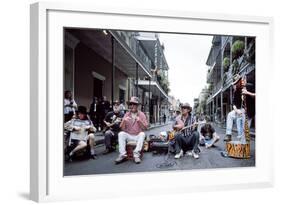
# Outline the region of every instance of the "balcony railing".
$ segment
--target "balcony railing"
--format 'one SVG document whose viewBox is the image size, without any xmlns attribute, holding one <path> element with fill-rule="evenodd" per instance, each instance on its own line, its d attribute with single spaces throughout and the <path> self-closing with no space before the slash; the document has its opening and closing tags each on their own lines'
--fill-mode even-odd
<svg viewBox="0 0 281 205">
<path fill-rule="evenodd" d="M 136 39 L 135 38 L 135 33 L 131 33 L 120 31 L 121 32 L 117 32 L 117 33 L 121 38 L 123 41 L 138 58 L 143 65 L 147 71 L 151 72 L 152 64 L 153 64 L 149 57 L 146 55 L 143 49 L 139 44 L 138 40 Z"/>
</svg>

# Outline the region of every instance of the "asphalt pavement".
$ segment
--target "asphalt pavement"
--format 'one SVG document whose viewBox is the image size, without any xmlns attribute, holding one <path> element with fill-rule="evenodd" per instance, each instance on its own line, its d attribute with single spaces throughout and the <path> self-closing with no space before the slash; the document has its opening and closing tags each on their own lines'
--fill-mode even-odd
<svg viewBox="0 0 281 205">
<path fill-rule="evenodd" d="M 145 152 L 141 164 L 135 164 L 133 160 L 129 160 L 117 165 L 116 165 L 114 161 L 118 156 L 118 152 L 113 152 L 106 155 L 101 155 L 105 148 L 103 144 L 101 144 L 96 147 L 97 159 L 95 160 L 90 159 L 78 160 L 71 162 L 66 162 L 64 165 L 64 176 L 81 175 L 104 174 L 120 173 L 143 172 L 159 171 L 180 170 L 207 169 L 229 168 L 240 167 L 248 167 L 255 166 L 255 137 L 251 137 L 251 157 L 248 159 L 238 159 L 226 157 L 227 158 L 221 156 L 221 151 L 224 151 L 225 145 L 223 138 L 226 130 L 215 125 L 216 132 L 221 138 L 215 146 L 208 149 L 204 147 L 200 147 L 201 151 L 199 159 L 194 159 L 193 157 L 185 155 L 184 157 L 176 160 L 173 155 L 163 154 L 154 154 L 150 152 Z M 154 134 L 157 135 L 162 131 L 166 131 L 171 130 L 171 123 L 164 125 L 155 127 L 146 131 L 146 135 Z M 234 132 L 233 137 L 235 141 L 236 134 Z"/>
</svg>

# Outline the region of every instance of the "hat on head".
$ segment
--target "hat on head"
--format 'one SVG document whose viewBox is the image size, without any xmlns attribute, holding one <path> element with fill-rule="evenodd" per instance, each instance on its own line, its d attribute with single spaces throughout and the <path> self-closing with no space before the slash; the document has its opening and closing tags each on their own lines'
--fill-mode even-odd
<svg viewBox="0 0 281 205">
<path fill-rule="evenodd" d="M 181 103 L 181 108 L 184 107 L 188 108 L 190 111 L 191 113 L 192 109 L 192 108 L 189 103 L 183 103 L 182 105 Z"/>
<path fill-rule="evenodd" d="M 79 106 L 77 112 L 83 114 L 87 114 L 87 108 L 84 106 Z"/>
<path fill-rule="evenodd" d="M 120 105 L 119 101 L 117 100 L 116 100 L 112 102 L 113 105 L 117 105 L 115 104 Z"/>
<path fill-rule="evenodd" d="M 132 103 L 136 104 L 140 104 L 139 99 L 138 97 L 134 96 L 132 96 L 130 100 L 127 102 L 128 104 Z"/>
<path fill-rule="evenodd" d="M 232 85 L 233 85 L 237 84 L 242 77 L 243 76 L 238 75 L 240 74 L 236 74 L 233 76 L 233 80 Z"/>
</svg>

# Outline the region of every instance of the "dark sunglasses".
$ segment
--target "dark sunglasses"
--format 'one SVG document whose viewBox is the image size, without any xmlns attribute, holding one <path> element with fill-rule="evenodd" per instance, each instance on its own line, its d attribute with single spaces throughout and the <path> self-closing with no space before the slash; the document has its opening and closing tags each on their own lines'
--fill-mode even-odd
<svg viewBox="0 0 281 205">
<path fill-rule="evenodd" d="M 189 109 L 189 107 L 181 107 L 181 109 Z"/>
<path fill-rule="evenodd" d="M 139 105 L 136 103 L 129 103 L 129 106 L 134 105 Z"/>
</svg>

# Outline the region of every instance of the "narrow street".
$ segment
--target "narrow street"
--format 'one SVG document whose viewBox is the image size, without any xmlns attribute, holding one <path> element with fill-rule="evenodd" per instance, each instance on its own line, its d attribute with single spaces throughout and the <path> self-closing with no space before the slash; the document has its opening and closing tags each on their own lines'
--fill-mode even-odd
<svg viewBox="0 0 281 205">
<path fill-rule="evenodd" d="M 150 152 L 145 152 L 141 164 L 135 164 L 133 160 L 126 161 L 120 164 L 115 165 L 114 161 L 118 155 L 118 151 L 105 155 L 100 154 L 104 151 L 104 145 L 98 145 L 96 151 L 98 159 L 94 160 L 90 159 L 78 161 L 74 161 L 70 163 L 66 162 L 64 168 L 64 176 L 79 175 L 104 174 L 118 173 L 141 172 L 159 171 L 176 170 L 210 169 L 215 168 L 222 168 L 245 167 L 255 166 L 255 138 L 251 138 L 251 159 L 243 159 L 225 158 L 221 156 L 221 151 L 225 149 L 225 144 L 223 140 L 225 130 L 216 126 L 215 127 L 216 131 L 221 138 L 219 142 L 214 147 L 207 149 L 204 147 L 200 147 L 201 151 L 200 158 L 198 159 L 185 155 L 182 159 L 175 160 L 173 155 L 168 155 L 162 154 L 154 155 Z M 153 134 L 158 135 L 162 131 L 166 131 L 171 129 L 171 123 L 145 131 L 147 135 Z M 235 139 L 235 131 L 234 133 L 234 141 Z"/>
</svg>

